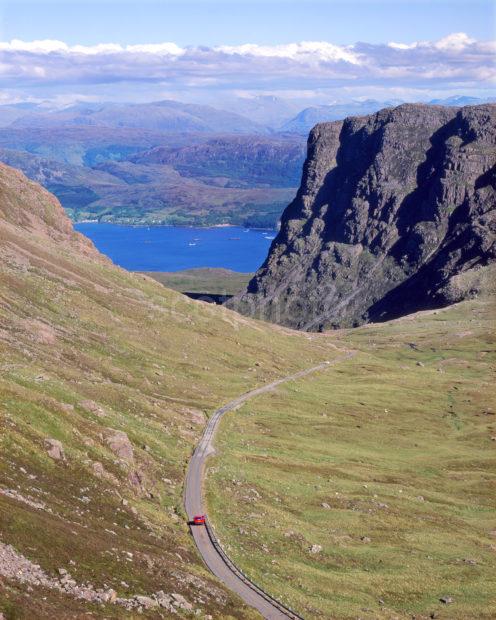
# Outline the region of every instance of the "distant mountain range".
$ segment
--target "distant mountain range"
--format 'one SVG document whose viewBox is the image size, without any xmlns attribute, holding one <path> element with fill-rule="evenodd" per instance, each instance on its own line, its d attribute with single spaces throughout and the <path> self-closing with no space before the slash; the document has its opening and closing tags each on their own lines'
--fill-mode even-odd
<svg viewBox="0 0 496 620">
<path fill-rule="evenodd" d="M 169 100 L 143 104 L 82 103 L 56 108 L 47 104 L 24 103 L 0 106 L 0 160 L 17 168 L 55 193 L 72 218 L 77 221 L 86 219 L 137 224 L 177 224 L 200 225 L 227 224 L 274 227 L 287 203 L 292 199 L 300 182 L 308 132 L 317 123 L 353 115 L 362 116 L 397 102 L 369 100 L 310 107 L 298 112 L 298 104 L 281 98 L 264 96 L 226 101 L 229 112 L 206 105 L 188 104 Z M 434 100 L 435 104 L 462 105 L 478 103 L 477 99 L 469 97 L 453 97 L 448 100 Z"/>
<path fill-rule="evenodd" d="M 375 112 L 382 108 L 392 106 L 398 102 L 388 101 L 365 100 L 367 101 L 361 101 L 308 107 L 303 110 L 281 127 L 281 131 L 302 134 L 307 134 L 317 123 L 339 120 L 352 115 L 359 116 Z"/>
<path fill-rule="evenodd" d="M 147 103 L 113 103 L 109 102 L 93 103 L 81 102 L 63 107 L 56 107 L 47 103 L 40 104 L 26 103 L 0 106 L 0 127 L 9 127 L 13 129 L 54 129 L 86 127 L 93 127 L 124 130 L 131 129 L 162 133 L 259 134 L 264 135 L 276 132 L 308 133 L 313 126 L 319 122 L 338 120 L 354 115 L 364 115 L 403 103 L 401 99 L 389 100 L 368 99 L 309 106 L 303 109 L 300 103 L 274 96 L 260 96 L 249 98 L 240 98 L 225 101 L 222 108 L 170 100 Z M 453 96 L 445 99 L 434 99 L 426 103 L 449 106 L 464 106 L 496 101 L 496 96 L 484 99 L 466 96 Z"/>
<path fill-rule="evenodd" d="M 301 111 L 303 106 L 301 102 L 270 95 L 261 95 L 252 97 L 240 97 L 233 100 L 225 100 L 222 104 L 223 109 L 239 114 L 273 130 L 277 130 Z"/>
<path fill-rule="evenodd" d="M 166 100 L 157 102 L 141 104 L 114 103 L 90 104 L 78 104 L 60 109 L 42 111 L 38 109 L 30 110 L 14 119 L 10 127 L 17 128 L 54 128 L 88 126 L 140 129 L 157 132 L 199 132 L 218 133 L 222 132 L 233 133 L 268 133 L 267 128 L 238 114 L 203 105 L 189 104 Z"/>
<path fill-rule="evenodd" d="M 315 125 L 321 122 L 327 122 L 336 120 L 340 120 L 349 116 L 364 116 L 378 111 L 383 108 L 392 107 L 404 103 L 400 100 L 379 101 L 370 99 L 369 100 L 308 107 L 300 112 L 293 118 L 285 123 L 279 128 L 282 131 L 307 135 Z M 482 103 L 496 101 L 496 97 L 485 99 L 479 99 L 474 97 L 460 96 L 443 99 L 434 99 L 428 102 L 428 104 L 450 106 L 461 106 L 481 104 Z"/>
</svg>

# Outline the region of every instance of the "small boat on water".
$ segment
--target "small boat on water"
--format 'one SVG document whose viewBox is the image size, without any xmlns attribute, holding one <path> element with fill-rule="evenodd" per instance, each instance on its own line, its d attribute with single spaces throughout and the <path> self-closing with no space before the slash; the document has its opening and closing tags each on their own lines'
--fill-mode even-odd
<svg viewBox="0 0 496 620">
<path fill-rule="evenodd" d="M 191 242 L 187 245 L 191 246 L 195 246 L 198 245 L 194 242 Z"/>
<path fill-rule="evenodd" d="M 230 237 L 229 240 L 240 240 L 240 237 Z"/>
</svg>

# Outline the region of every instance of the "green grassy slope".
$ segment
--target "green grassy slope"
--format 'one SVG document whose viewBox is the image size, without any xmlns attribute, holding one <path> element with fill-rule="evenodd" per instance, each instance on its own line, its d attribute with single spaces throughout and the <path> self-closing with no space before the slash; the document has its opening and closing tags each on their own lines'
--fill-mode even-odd
<svg viewBox="0 0 496 620">
<path fill-rule="evenodd" d="M 69 571 L 77 583 L 90 582 L 97 588 L 113 588 L 120 597 L 158 592 L 183 594 L 202 618 L 257 617 L 208 575 L 189 537 L 182 506 L 182 485 L 187 460 L 202 431 L 205 418 L 215 407 L 252 387 L 334 355 L 330 338 L 302 335 L 250 321 L 227 310 L 189 300 L 146 277 L 122 271 L 98 254 L 91 244 L 73 230 L 56 199 L 14 170 L 0 165 L 0 546 L 9 544 L 54 577 L 60 567 Z M 24 586 L 16 579 L 4 579 L 0 560 L 0 611 L 8 618 L 80 618 L 90 611 L 97 617 L 113 618 L 136 617 L 137 613 L 112 605 L 92 605 L 46 588 Z M 109 440 L 116 430 L 126 432 L 134 453 L 117 455 Z M 46 439 L 61 441 L 66 460 L 55 460 L 47 454 Z M 145 609 L 140 617 L 169 617 L 165 611 Z"/>
<path fill-rule="evenodd" d="M 253 274 L 236 272 L 227 269 L 215 268 L 201 268 L 197 269 L 188 269 L 175 272 L 147 272 L 146 274 L 169 288 L 182 292 L 199 293 L 205 293 L 215 295 L 234 295 L 245 289 Z"/>
<path fill-rule="evenodd" d="M 494 303 L 479 300 L 463 303 L 438 312 L 423 313 L 388 323 L 335 332 L 335 343 L 355 349 L 354 358 L 246 404 L 223 422 L 218 440 L 219 454 L 213 463 L 208 480 L 209 513 L 221 540 L 246 572 L 309 618 L 404 618 L 487 619 L 496 617 L 495 588 L 496 565 L 495 494 L 496 471 L 495 323 Z M 440 601 L 445 595 L 454 599 L 449 604 Z"/>
</svg>

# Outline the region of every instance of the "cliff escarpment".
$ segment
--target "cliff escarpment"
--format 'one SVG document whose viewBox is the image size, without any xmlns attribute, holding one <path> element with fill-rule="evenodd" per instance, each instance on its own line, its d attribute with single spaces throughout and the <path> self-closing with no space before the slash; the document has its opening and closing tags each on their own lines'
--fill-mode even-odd
<svg viewBox="0 0 496 620">
<path fill-rule="evenodd" d="M 280 231 L 273 242 L 266 260 L 249 284 L 246 292 L 229 302 L 230 306 L 246 314 L 300 329 L 312 331 L 385 320 L 419 310 L 444 306 L 478 294 L 492 287 L 496 254 L 496 106 L 491 104 L 456 108 L 406 104 L 371 115 L 318 125 L 311 131 L 301 185 L 296 197 L 283 214 Z"/>
</svg>

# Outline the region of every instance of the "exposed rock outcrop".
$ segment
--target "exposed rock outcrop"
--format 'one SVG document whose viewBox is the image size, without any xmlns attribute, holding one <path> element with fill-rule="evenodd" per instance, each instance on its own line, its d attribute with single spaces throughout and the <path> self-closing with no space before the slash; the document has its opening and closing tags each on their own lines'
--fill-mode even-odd
<svg viewBox="0 0 496 620">
<path fill-rule="evenodd" d="M 50 575 L 37 564 L 35 564 L 15 550 L 13 546 L 0 542 L 0 576 L 12 580 L 16 580 L 31 587 L 41 587 L 58 591 L 69 596 L 96 604 L 115 604 L 130 610 L 136 609 L 140 614 L 144 609 L 163 608 L 175 616 L 180 610 L 191 611 L 194 606 L 182 595 L 174 592 L 167 594 L 162 591 L 149 595 L 135 595 L 129 598 L 119 598 L 114 590 L 110 588 L 95 588 L 91 583 L 79 584 L 65 568 L 58 568 L 59 577 L 55 577 Z M 2 616 L 0 612 L 0 620 L 2 620 Z"/>
<path fill-rule="evenodd" d="M 120 459 L 125 462 L 130 463 L 134 462 L 134 452 L 133 447 L 126 433 L 123 431 L 112 429 L 108 429 L 108 433 L 106 440 L 109 447 L 116 455 Z"/>
<path fill-rule="evenodd" d="M 94 414 L 99 417 L 105 417 L 106 415 L 104 408 L 94 401 L 88 399 L 80 402 L 79 405 L 84 410 Z"/>
<path fill-rule="evenodd" d="M 228 305 L 246 314 L 305 330 L 318 330 L 389 319 L 422 309 L 441 307 L 474 295 L 493 284 L 496 253 L 496 106 L 491 104 L 456 108 L 406 104 L 368 116 L 317 125 L 309 135 L 308 150 L 301 186 L 295 199 L 284 212 L 279 233 L 273 243 L 266 261 L 251 281 L 246 292 L 231 300 Z"/>
<path fill-rule="evenodd" d="M 64 449 L 62 443 L 58 440 L 51 438 L 46 438 L 45 441 L 45 445 L 47 452 L 48 456 L 55 460 L 65 460 L 65 456 Z"/>
</svg>

